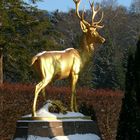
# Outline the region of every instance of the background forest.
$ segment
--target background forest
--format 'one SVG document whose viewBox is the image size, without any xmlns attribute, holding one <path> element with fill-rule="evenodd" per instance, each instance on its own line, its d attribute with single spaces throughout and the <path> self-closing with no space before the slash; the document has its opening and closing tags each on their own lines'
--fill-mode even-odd
<svg viewBox="0 0 140 140">
<path fill-rule="evenodd" d="M 77 90 L 79 107 L 81 106 L 91 115 L 91 110 L 97 120 L 103 140 L 138 140 L 140 136 L 140 72 L 140 0 L 132 0 L 130 7 L 125 7 L 118 5 L 117 0 L 102 0 L 100 4 L 104 13 L 103 24 L 106 26 L 98 32 L 106 39 L 106 43 L 98 47 L 91 59 L 82 71 L 78 83 L 79 88 Z M 34 94 L 34 83 L 38 82 L 38 77 L 33 67 L 30 66 L 32 57 L 39 52 L 46 50 L 61 50 L 72 47 L 78 49 L 80 46 L 80 41 L 82 33 L 80 28 L 79 21 L 75 14 L 75 9 L 72 9 L 67 12 L 61 12 L 58 10 L 51 12 L 44 10 L 40 10 L 28 4 L 23 0 L 0 0 L 0 139 L 5 140 L 11 140 L 15 132 L 16 122 L 22 116 L 31 112 Z M 69 105 L 70 95 L 71 92 L 69 87 L 64 87 L 70 84 L 66 80 L 63 80 L 54 82 L 55 87 L 47 86 L 46 92 L 49 99 L 60 99 L 67 105 Z M 85 18 L 90 21 L 92 11 L 88 10 L 85 13 Z M 42 106 L 43 102 L 42 96 L 40 96 L 39 103 L 39 107 Z M 41 0 L 27 0 L 34 3 Z M 100 14 L 95 18 L 100 18 Z"/>
<path fill-rule="evenodd" d="M 43 10 L 40 10 L 26 3 L 22 0 L 2 0 L 0 3 L 0 44 L 1 52 L 3 56 L 3 62 L 4 82 L 34 83 L 38 80 L 33 68 L 30 65 L 32 57 L 37 53 L 41 51 L 48 50 L 62 50 L 66 48 L 73 47 L 78 49 L 79 47 L 81 35 L 82 33 L 74 9 L 72 9 L 66 13 L 57 11 L 51 12 Z M 104 18 L 103 23 L 105 26 L 101 31 L 102 36 L 106 39 L 106 43 L 97 48 L 92 58 L 82 72 L 78 83 L 80 87 L 81 86 L 85 86 L 91 88 L 101 88 L 124 89 L 125 85 L 125 76 L 128 56 L 135 51 L 136 42 L 140 33 L 140 8 L 138 5 L 140 2 L 139 0 L 133 0 L 131 6 L 128 8 L 121 6 L 117 4 L 117 0 L 104 0 L 100 3 L 104 14 Z M 53 84 L 58 85 L 68 85 L 67 81 L 58 81 Z M 91 14 L 90 10 L 87 10 L 85 14 L 86 18 L 90 20 Z"/>
</svg>

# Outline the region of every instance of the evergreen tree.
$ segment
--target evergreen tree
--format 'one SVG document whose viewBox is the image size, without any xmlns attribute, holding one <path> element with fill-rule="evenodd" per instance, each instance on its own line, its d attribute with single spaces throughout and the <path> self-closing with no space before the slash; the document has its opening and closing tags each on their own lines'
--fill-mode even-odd
<svg viewBox="0 0 140 140">
<path fill-rule="evenodd" d="M 22 0 L 16 1 L 18 0 L 3 0 L 1 1 L 0 2 L 1 17 L 0 38 L 0 44 L 3 48 L 4 64 L 4 80 L 8 81 L 9 82 L 27 82 L 31 80 L 32 72 L 30 65 L 31 57 L 39 51 L 37 50 L 43 50 L 47 45 L 47 41 L 46 36 L 48 35 L 47 31 L 50 26 L 48 19 L 45 15 L 46 12 L 41 11 L 36 8 L 29 5 Z"/>
<path fill-rule="evenodd" d="M 118 127 L 117 140 L 138 140 L 140 137 L 140 106 L 138 105 L 139 97 L 139 86 L 140 74 L 138 71 L 140 67 L 139 62 L 139 55 L 138 57 L 139 49 L 139 42 L 138 40 L 136 53 L 134 58 L 132 54 L 129 56 L 128 63 L 128 64 L 126 76 L 126 82 L 125 95 L 122 102 L 122 108 L 120 114 L 120 118 Z"/>
</svg>

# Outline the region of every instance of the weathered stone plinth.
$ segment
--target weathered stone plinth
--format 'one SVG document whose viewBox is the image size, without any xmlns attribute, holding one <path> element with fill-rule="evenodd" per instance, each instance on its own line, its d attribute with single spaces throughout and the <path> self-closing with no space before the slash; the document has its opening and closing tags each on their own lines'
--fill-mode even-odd
<svg viewBox="0 0 140 140">
<path fill-rule="evenodd" d="M 57 136 L 63 136 L 77 134 L 86 134 L 90 133 L 98 135 L 100 138 L 100 134 L 97 125 L 94 121 L 90 120 L 77 120 L 73 121 L 69 120 L 62 121 L 57 120 L 49 121 L 31 120 L 18 120 L 17 123 L 16 131 L 14 136 L 13 140 L 16 140 L 16 138 L 21 138 L 22 140 L 27 139 L 29 135 L 39 136 L 43 137 L 47 137 L 51 138 Z"/>
</svg>

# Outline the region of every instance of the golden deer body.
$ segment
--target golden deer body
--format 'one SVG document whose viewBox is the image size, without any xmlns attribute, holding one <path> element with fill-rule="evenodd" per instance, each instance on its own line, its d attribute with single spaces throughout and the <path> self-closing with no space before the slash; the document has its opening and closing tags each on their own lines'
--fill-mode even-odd
<svg viewBox="0 0 140 140">
<path fill-rule="evenodd" d="M 92 22 L 91 24 L 84 20 L 84 13 L 83 11 L 82 16 L 80 16 L 78 8 L 79 8 L 80 0 L 72 0 L 75 2 L 76 8 L 76 14 L 80 20 L 81 30 L 82 28 L 83 33 L 83 37 L 81 43 L 81 51 L 79 51 L 73 48 L 69 48 L 65 50 L 61 51 L 46 51 L 39 53 L 33 57 L 32 61 L 32 65 L 34 65 L 36 69 L 42 78 L 40 82 L 36 85 L 35 90 L 35 94 L 32 111 L 32 117 L 36 116 L 36 105 L 38 96 L 41 91 L 42 90 L 54 79 L 62 79 L 66 78 L 71 77 L 72 81 L 71 86 L 72 86 L 71 105 L 71 111 L 77 111 L 76 94 L 76 84 L 78 79 L 79 73 L 84 64 L 87 59 L 87 55 L 88 57 L 93 52 L 96 45 L 96 44 L 100 44 L 104 43 L 105 39 L 99 35 L 99 34 L 96 30 L 96 29 L 104 27 L 98 24 L 102 21 L 103 15 L 103 13 L 101 19 L 97 22 L 94 21 L 95 15 L 100 9 L 99 5 L 95 11 L 94 7 L 94 3 L 90 3 L 91 8 L 92 12 Z"/>
</svg>

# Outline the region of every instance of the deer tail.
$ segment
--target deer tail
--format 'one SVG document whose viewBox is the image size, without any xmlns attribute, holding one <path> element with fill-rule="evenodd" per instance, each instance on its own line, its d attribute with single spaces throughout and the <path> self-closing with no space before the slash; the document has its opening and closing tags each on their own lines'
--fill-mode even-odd
<svg viewBox="0 0 140 140">
<path fill-rule="evenodd" d="M 39 57 L 35 56 L 32 58 L 31 65 L 32 66 L 33 65 L 38 58 Z"/>
</svg>

